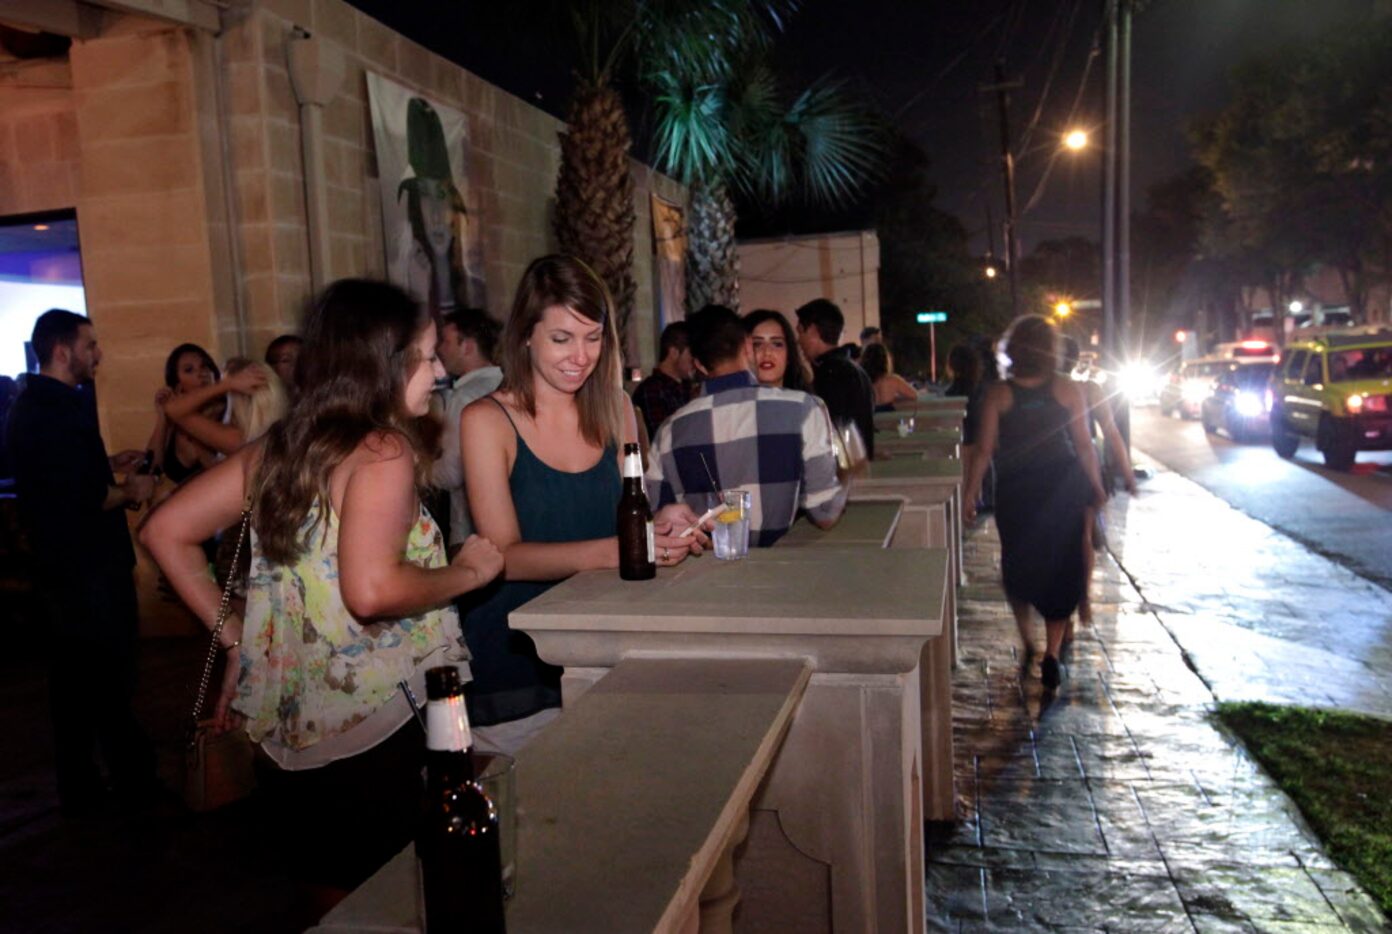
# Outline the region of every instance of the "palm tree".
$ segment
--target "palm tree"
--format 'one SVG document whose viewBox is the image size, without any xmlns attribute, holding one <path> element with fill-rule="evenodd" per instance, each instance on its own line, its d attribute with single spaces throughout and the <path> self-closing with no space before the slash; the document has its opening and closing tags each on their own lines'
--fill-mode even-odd
<svg viewBox="0 0 1392 934">
<path fill-rule="evenodd" d="M 644 58 L 712 79 L 728 72 L 734 52 L 760 40 L 768 28 L 780 28 L 784 17 L 795 8 L 798 0 L 588 0 L 566 3 L 579 53 L 576 88 L 566 114 L 567 131 L 561 134 L 561 163 L 557 181 L 554 227 L 560 249 L 586 260 L 607 284 L 615 301 L 621 335 L 626 335 L 634 304 L 635 286 L 632 272 L 634 212 L 629 160 L 631 140 L 627 115 L 614 82 L 618 68 Z"/>
<path fill-rule="evenodd" d="M 850 202 L 879 171 L 884 137 L 880 123 L 850 99 L 840 82 L 823 76 L 787 103 L 771 70 L 756 58 L 747 58 L 721 81 L 675 62 L 649 69 L 644 76 L 655 93 L 655 157 L 658 167 L 689 186 L 692 194 L 687 227 L 688 257 L 686 306 L 690 312 L 712 302 L 738 309 L 738 260 L 735 241 L 736 208 L 731 190 L 773 207 L 797 198 L 833 207 Z"/>
</svg>

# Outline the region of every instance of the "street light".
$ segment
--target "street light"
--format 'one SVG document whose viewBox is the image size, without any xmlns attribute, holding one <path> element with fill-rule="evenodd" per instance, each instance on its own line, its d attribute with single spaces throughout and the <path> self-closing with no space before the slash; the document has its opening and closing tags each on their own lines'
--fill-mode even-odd
<svg viewBox="0 0 1392 934">
<path fill-rule="evenodd" d="M 986 278 L 993 279 L 997 277 L 998 271 L 994 265 L 986 265 L 984 272 Z"/>
<path fill-rule="evenodd" d="M 1087 132 L 1080 129 L 1076 129 L 1067 133 L 1063 139 L 1064 146 L 1068 149 L 1077 152 L 1087 147 L 1089 140 Z"/>
<path fill-rule="evenodd" d="M 1291 313 L 1298 314 L 1303 311 L 1303 303 L 1298 300 L 1294 300 L 1289 303 L 1289 310 Z"/>
<path fill-rule="evenodd" d="M 1067 318 L 1072 312 L 1072 307 L 1070 303 L 1066 301 L 1060 301 L 1053 306 L 1054 313 L 1060 318 Z"/>
</svg>

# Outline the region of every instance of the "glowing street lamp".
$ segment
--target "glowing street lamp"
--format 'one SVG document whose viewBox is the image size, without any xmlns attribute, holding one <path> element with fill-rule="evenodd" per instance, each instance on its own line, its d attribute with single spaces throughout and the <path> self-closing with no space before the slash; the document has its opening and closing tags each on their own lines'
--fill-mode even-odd
<svg viewBox="0 0 1392 934">
<path fill-rule="evenodd" d="M 1069 316 L 1072 312 L 1072 307 L 1070 303 L 1066 301 L 1060 301 L 1053 306 L 1054 313 L 1061 319 Z"/>
<path fill-rule="evenodd" d="M 984 272 L 987 279 L 995 279 L 998 275 L 998 269 L 993 265 L 986 265 Z"/>
<path fill-rule="evenodd" d="M 1076 129 L 1067 133 L 1063 139 L 1064 146 L 1068 149 L 1075 152 L 1080 151 L 1087 147 L 1089 139 L 1086 131 L 1080 129 Z"/>
<path fill-rule="evenodd" d="M 1303 303 L 1298 300 L 1294 300 L 1289 303 L 1288 309 L 1291 313 L 1298 314 L 1303 311 Z"/>
</svg>

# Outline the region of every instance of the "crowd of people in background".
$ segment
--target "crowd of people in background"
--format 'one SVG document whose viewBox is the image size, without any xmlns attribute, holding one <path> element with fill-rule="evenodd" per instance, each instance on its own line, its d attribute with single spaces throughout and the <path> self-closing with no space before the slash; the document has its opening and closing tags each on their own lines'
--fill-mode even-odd
<svg viewBox="0 0 1392 934">
<path fill-rule="evenodd" d="M 580 260 L 558 255 L 539 258 L 524 273 L 502 325 L 485 309 L 454 309 L 437 321 L 398 288 L 381 282 L 343 279 L 316 297 L 299 333 L 271 340 L 262 363 L 235 356 L 221 367 L 203 347 L 183 343 L 168 355 L 146 450 L 107 456 L 86 385 L 102 360 L 92 322 L 71 312 L 49 311 L 36 324 L 32 343 L 40 364 L 12 405 L 6 439 L 58 658 L 102 697 L 98 717 L 55 692 L 53 712 L 61 803 L 73 815 L 101 808 L 107 795 L 98 750 L 117 792 L 135 802 L 157 793 L 152 746 L 132 714 L 137 616 L 126 508 L 153 507 L 140 518 L 139 537 L 186 606 L 213 629 L 225 580 L 239 578 L 238 603 L 218 636 L 226 656 L 213 719 L 221 729 L 244 728 L 266 755 L 262 785 L 291 832 L 291 862 L 313 895 L 308 918 L 355 886 L 408 841 L 424 744 L 409 698 L 423 696 L 424 670 L 444 658 L 460 664 L 469 682 L 469 713 L 480 749 L 514 753 L 559 713 L 561 675 L 508 620 L 508 613 L 578 571 L 618 567 L 616 518 L 623 444 L 642 443 L 659 566 L 673 567 L 711 544 L 698 516 L 721 489 L 750 492 L 751 546 L 773 546 L 800 515 L 824 528 L 838 520 L 848 498 L 847 444 L 874 458 L 874 411 L 915 406 L 920 391 L 897 373 L 877 327 L 844 344 L 845 319 L 837 304 L 821 298 L 784 313 L 710 306 L 662 330 L 655 369 L 626 396 L 615 310 L 602 280 Z M 1008 380 L 994 379 L 994 353 L 960 345 L 948 354 L 949 394 L 967 398 L 963 443 L 967 516 L 994 505 L 1006 592 L 1030 653 L 1032 611 L 1047 623 L 1041 679 L 1056 686 L 1075 611 L 1085 613 L 1093 523 L 1106 493 L 1090 437 L 1094 420 L 1112 447 L 1115 430 L 1105 403 L 1060 375 L 1057 333 L 1045 318 L 1025 317 L 1005 337 Z M 245 570 L 228 569 L 216 555 L 238 536 L 244 515 L 250 531 Z M 99 649 L 72 656 L 74 643 Z"/>
</svg>

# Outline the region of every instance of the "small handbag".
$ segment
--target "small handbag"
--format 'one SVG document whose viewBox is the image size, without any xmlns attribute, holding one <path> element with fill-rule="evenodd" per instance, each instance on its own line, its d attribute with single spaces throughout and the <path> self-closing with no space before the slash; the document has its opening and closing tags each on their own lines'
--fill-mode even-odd
<svg viewBox="0 0 1392 934">
<path fill-rule="evenodd" d="M 217 654 L 220 634 L 227 619 L 236 576 L 235 572 L 228 575 L 191 715 L 189 737 L 185 753 L 184 800 L 189 809 L 199 812 L 217 809 L 249 795 L 255 787 L 255 746 L 243 729 L 214 733 L 212 720 L 200 720 Z M 244 508 L 239 534 L 231 562 L 231 568 L 237 568 L 250 523 L 250 505 Z"/>
</svg>

